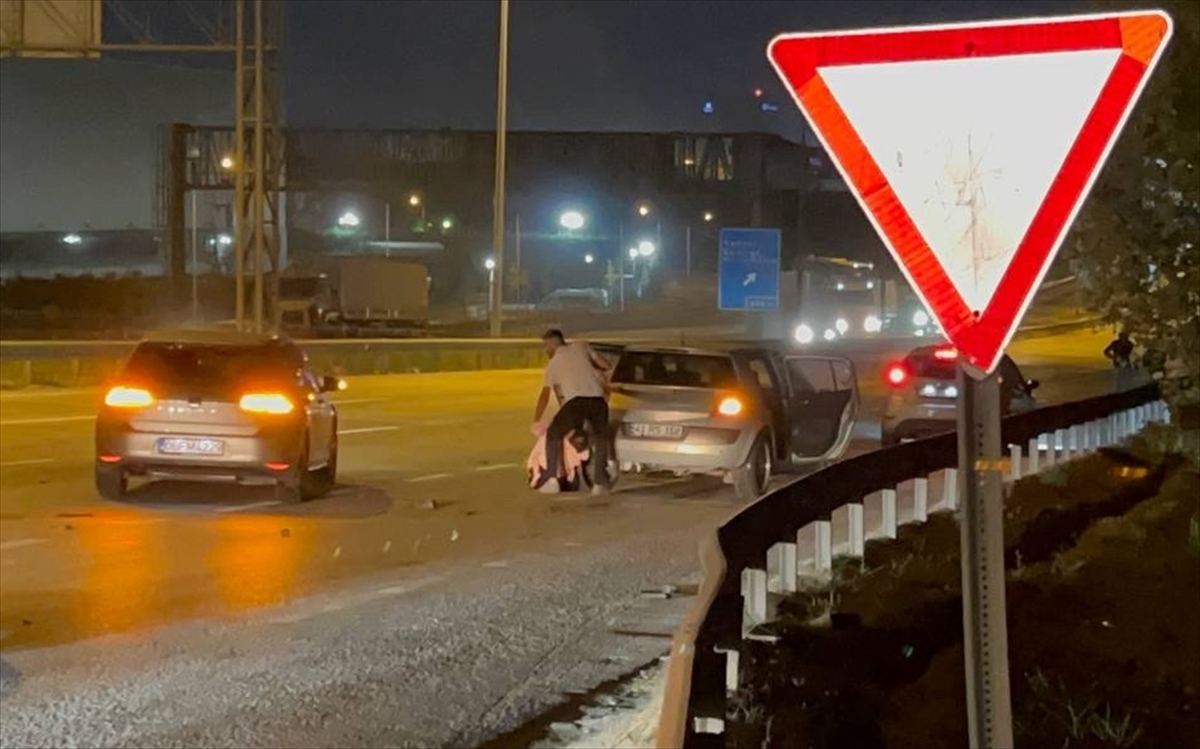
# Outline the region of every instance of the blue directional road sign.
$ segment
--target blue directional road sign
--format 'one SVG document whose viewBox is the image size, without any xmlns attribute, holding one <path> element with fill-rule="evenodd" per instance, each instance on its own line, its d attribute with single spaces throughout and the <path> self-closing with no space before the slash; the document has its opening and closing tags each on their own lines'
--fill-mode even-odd
<svg viewBox="0 0 1200 749">
<path fill-rule="evenodd" d="M 723 310 L 761 311 L 778 309 L 780 292 L 781 232 L 777 229 L 735 229 L 727 228 L 720 231 L 718 307 Z"/>
</svg>

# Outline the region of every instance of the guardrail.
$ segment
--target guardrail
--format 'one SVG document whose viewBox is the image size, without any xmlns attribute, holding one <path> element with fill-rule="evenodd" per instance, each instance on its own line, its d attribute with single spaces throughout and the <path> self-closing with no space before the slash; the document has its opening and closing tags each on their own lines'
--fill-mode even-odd
<svg viewBox="0 0 1200 749">
<path fill-rule="evenodd" d="M 868 538 L 864 526 L 864 503 L 878 493 L 881 506 L 880 538 L 896 538 L 898 523 L 897 496 L 908 493 L 912 501 L 911 522 L 924 522 L 929 511 L 954 511 L 957 506 L 957 434 L 952 432 L 847 459 L 776 490 L 741 510 L 701 543 L 704 582 L 693 607 L 673 640 L 657 741 L 659 749 L 723 747 L 727 696 L 738 689 L 739 648 L 744 639 L 763 639 L 754 629 L 772 618 L 777 601 L 798 590 L 800 578 L 830 579 L 835 547 L 832 518 L 835 511 L 847 507 L 848 531 L 843 547 L 847 555 L 862 558 Z M 1167 415 L 1157 384 L 1138 389 L 1045 408 L 1005 418 L 1002 428 L 1003 444 L 1009 445 L 1008 478 L 1015 480 L 1125 438 Z M 800 560 L 799 549 L 811 545 L 813 557 Z"/>
</svg>

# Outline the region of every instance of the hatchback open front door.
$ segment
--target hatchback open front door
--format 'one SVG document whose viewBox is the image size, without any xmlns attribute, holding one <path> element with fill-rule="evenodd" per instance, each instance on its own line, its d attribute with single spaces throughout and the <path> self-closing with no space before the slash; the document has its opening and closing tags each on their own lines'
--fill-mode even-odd
<svg viewBox="0 0 1200 749">
<path fill-rule="evenodd" d="M 860 408 L 860 402 L 854 365 L 847 358 L 801 355 L 784 356 L 790 383 L 789 412 L 793 461 L 802 463 L 832 460 L 841 457 L 849 445 Z"/>
</svg>

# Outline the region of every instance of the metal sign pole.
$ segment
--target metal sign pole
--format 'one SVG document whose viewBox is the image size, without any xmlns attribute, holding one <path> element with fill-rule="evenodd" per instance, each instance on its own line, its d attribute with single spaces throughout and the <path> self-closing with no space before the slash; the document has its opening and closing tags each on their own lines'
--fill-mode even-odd
<svg viewBox="0 0 1200 749">
<path fill-rule="evenodd" d="M 1008 665 L 1004 555 L 1000 377 L 995 372 L 980 381 L 960 366 L 959 389 L 958 446 L 961 511 L 961 548 L 964 646 L 970 748 L 975 749 L 1010 749 L 1014 746 Z"/>
</svg>

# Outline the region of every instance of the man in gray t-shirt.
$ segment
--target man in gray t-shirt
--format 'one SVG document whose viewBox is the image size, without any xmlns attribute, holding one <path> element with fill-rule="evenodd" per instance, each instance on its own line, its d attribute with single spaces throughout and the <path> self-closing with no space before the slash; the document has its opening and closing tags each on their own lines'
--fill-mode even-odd
<svg viewBox="0 0 1200 749">
<path fill-rule="evenodd" d="M 560 488 L 557 478 L 562 462 L 563 440 L 573 431 L 583 430 L 588 423 L 594 436 L 591 459 L 596 467 L 597 487 L 607 487 L 607 438 L 609 414 L 606 395 L 605 365 L 584 341 L 567 344 L 561 331 L 552 328 L 542 337 L 546 352 L 550 357 L 534 414 L 534 430 L 539 431 L 552 391 L 556 394 L 560 408 L 546 430 L 546 468 L 535 488 L 544 493 L 557 493 Z"/>
</svg>

